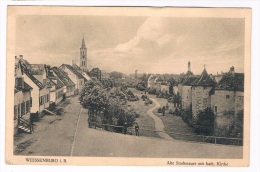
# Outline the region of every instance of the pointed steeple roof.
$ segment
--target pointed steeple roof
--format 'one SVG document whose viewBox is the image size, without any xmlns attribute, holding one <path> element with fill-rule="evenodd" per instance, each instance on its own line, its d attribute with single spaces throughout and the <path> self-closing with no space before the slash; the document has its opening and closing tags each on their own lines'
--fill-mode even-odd
<svg viewBox="0 0 260 172">
<path fill-rule="evenodd" d="M 85 44 L 84 35 L 83 37 L 81 47 L 82 48 L 86 48 Z"/>
<path fill-rule="evenodd" d="M 215 80 L 207 73 L 205 66 L 204 65 L 204 69 L 200 77 L 193 82 L 192 85 L 195 86 L 215 86 L 216 84 Z"/>
</svg>

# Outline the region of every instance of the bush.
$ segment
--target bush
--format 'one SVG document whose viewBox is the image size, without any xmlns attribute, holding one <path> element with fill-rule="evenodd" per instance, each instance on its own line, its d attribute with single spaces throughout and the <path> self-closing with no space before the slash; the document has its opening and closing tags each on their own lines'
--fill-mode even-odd
<svg viewBox="0 0 260 172">
<path fill-rule="evenodd" d="M 184 113 L 181 113 L 182 120 L 190 125 L 192 125 L 192 111 L 190 110 L 184 110 Z"/>
<path fill-rule="evenodd" d="M 162 108 L 158 108 L 157 112 L 160 113 L 162 113 Z"/>
<path fill-rule="evenodd" d="M 148 90 L 148 94 L 156 94 L 156 89 L 155 88 L 151 88 Z"/>
<path fill-rule="evenodd" d="M 142 95 L 141 98 L 144 102 L 147 98 L 147 96 L 146 95 Z"/>
<path fill-rule="evenodd" d="M 214 114 L 210 108 L 207 108 L 202 111 L 201 111 L 197 114 L 197 118 L 194 124 L 195 132 L 198 134 L 202 134 L 209 135 L 213 133 L 214 129 Z"/>
</svg>

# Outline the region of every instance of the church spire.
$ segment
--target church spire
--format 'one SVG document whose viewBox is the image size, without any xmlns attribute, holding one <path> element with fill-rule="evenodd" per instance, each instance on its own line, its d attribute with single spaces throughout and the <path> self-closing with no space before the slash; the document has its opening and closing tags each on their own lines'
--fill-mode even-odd
<svg viewBox="0 0 260 172">
<path fill-rule="evenodd" d="M 84 35 L 83 33 L 82 45 L 81 43 L 81 48 L 86 48 L 85 44 Z"/>
</svg>

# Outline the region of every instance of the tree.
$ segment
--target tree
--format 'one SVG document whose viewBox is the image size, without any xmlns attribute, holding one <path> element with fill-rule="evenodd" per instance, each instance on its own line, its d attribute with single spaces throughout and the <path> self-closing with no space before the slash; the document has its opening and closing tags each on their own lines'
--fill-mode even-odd
<svg viewBox="0 0 260 172">
<path fill-rule="evenodd" d="M 234 122 L 232 126 L 231 125 L 231 130 L 229 134 L 230 137 L 234 137 L 243 138 L 243 128 L 244 114 L 243 110 L 241 110 L 237 112 L 235 121 Z"/>
<path fill-rule="evenodd" d="M 109 90 L 109 91 L 105 88 L 99 82 L 93 81 L 88 81 L 85 85 L 82 92 L 81 91 L 80 98 L 79 97 L 80 102 L 83 107 L 84 108 L 88 109 L 89 115 L 89 122 L 95 122 L 95 126 L 100 123 L 111 124 L 115 124 L 115 119 L 117 119 L 117 125 L 121 125 L 122 121 L 127 122 L 129 126 L 133 125 L 134 119 L 135 119 L 135 115 L 131 114 L 128 113 L 125 105 L 127 101 L 127 95 L 122 91 L 119 88 L 115 87 Z M 108 130 L 107 126 L 104 128 Z M 101 119 L 98 122 L 97 119 Z"/>
<path fill-rule="evenodd" d="M 95 77 L 99 80 L 101 80 L 101 70 L 98 68 L 93 68 L 89 73 L 89 74 L 91 77 Z"/>
<path fill-rule="evenodd" d="M 214 131 L 214 114 L 212 110 L 210 109 L 212 108 L 207 108 L 203 110 L 198 112 L 197 117 L 197 118 L 194 124 L 195 132 L 199 134 L 203 134 L 208 135 L 212 134 Z"/>
<path fill-rule="evenodd" d="M 113 88 L 115 84 L 115 82 L 110 78 L 106 79 L 103 79 L 101 82 L 104 88 Z"/>
<path fill-rule="evenodd" d="M 115 79 L 119 79 L 123 78 L 123 73 L 115 71 L 111 72 L 110 72 L 109 76 L 111 77 L 109 78 Z"/>
</svg>

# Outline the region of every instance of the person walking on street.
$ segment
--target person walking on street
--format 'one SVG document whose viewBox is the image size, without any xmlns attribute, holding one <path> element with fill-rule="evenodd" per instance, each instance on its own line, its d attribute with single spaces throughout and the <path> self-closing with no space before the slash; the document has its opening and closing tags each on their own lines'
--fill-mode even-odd
<svg viewBox="0 0 260 172">
<path fill-rule="evenodd" d="M 165 106 L 163 106 L 162 109 L 163 117 L 165 114 Z"/>
<path fill-rule="evenodd" d="M 125 122 L 124 125 L 124 134 L 128 133 L 127 132 L 127 122 Z"/>
<path fill-rule="evenodd" d="M 135 130 L 136 136 L 139 136 L 139 128 L 138 123 L 135 123 Z"/>
</svg>

